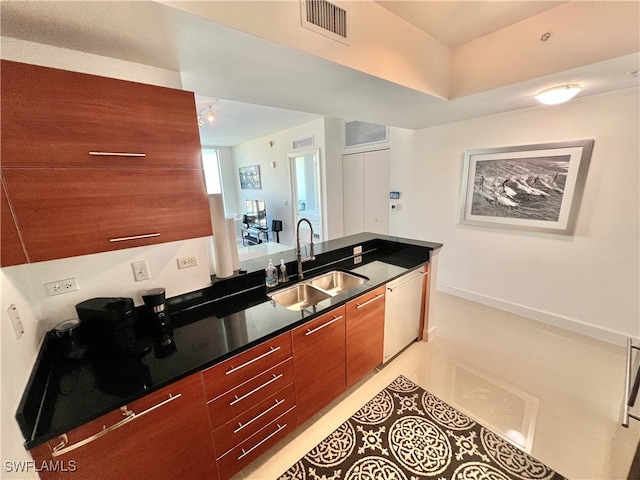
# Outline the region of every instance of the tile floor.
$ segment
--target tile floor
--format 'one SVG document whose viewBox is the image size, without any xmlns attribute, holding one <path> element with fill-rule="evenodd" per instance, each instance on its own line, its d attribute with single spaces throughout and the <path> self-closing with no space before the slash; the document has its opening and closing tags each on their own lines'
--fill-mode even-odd
<svg viewBox="0 0 640 480">
<path fill-rule="evenodd" d="M 400 374 L 405 376 L 486 426 L 503 435 L 561 474 L 573 480 L 626 479 L 633 454 L 640 438 L 640 422 L 632 420 L 628 430 L 620 426 L 620 412 L 624 392 L 625 348 L 583 336 L 442 293 L 437 293 L 437 336 L 430 342 L 415 343 L 380 370 L 369 375 L 296 431 L 242 471 L 234 479 L 260 480 L 275 479 Z"/>
</svg>

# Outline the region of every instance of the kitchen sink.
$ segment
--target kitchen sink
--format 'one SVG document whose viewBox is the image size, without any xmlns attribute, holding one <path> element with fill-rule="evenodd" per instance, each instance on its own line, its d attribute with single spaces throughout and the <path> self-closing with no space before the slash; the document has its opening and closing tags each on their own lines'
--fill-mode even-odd
<svg viewBox="0 0 640 480">
<path fill-rule="evenodd" d="M 291 310 L 301 310 L 314 305 L 323 300 L 330 298 L 330 294 L 316 288 L 315 288 L 307 283 L 301 283 L 276 292 L 268 294 L 268 296 L 277 303 Z"/>
<path fill-rule="evenodd" d="M 320 276 L 311 279 L 308 283 L 315 287 L 319 288 L 333 296 L 343 291 L 351 289 L 364 283 L 366 279 L 348 273 L 336 270 Z"/>
<path fill-rule="evenodd" d="M 302 310 L 338 294 L 362 284 L 369 279 L 340 271 L 336 270 L 315 277 L 279 291 L 268 293 L 268 296 L 277 303 L 291 310 Z"/>
</svg>

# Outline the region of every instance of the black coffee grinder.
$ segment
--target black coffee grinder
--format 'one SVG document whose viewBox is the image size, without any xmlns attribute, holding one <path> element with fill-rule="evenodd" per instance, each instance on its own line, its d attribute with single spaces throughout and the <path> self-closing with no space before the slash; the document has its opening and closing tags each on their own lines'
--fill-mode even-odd
<svg viewBox="0 0 640 480">
<path fill-rule="evenodd" d="M 165 356 L 175 351 L 175 346 L 173 336 L 173 330 L 170 324 L 170 317 L 166 311 L 165 296 L 165 288 L 156 288 L 142 292 L 141 295 L 147 308 L 147 312 L 150 319 L 151 334 L 155 345 L 156 355 Z"/>
</svg>

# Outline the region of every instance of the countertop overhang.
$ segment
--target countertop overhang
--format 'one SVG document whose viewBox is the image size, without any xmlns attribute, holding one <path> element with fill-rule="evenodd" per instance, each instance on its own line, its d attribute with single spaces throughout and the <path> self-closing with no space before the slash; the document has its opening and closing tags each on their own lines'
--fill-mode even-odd
<svg viewBox="0 0 640 480">
<path fill-rule="evenodd" d="M 269 299 L 264 281 L 264 269 L 269 257 L 262 257 L 242 263 L 241 269 L 247 272 L 225 279 L 213 278 L 211 287 L 167 299 L 176 350 L 168 351 L 155 347 L 144 356 L 120 355 L 89 355 L 72 363 L 60 361 L 57 349 L 57 340 L 52 331 L 47 333 L 15 417 L 25 438 L 25 448 L 29 449 L 191 374 L 219 363 L 230 357 L 305 323 L 316 317 L 429 262 L 434 251 L 440 249 L 443 244 L 364 233 L 316 244 L 316 261 L 303 263 L 305 279 L 336 269 L 354 272 L 369 278 L 364 284 L 338 294 L 302 311 L 291 311 Z M 279 288 L 285 288 L 298 282 L 295 250 L 290 250 L 277 255 L 284 260 L 293 279 Z M 355 255 L 352 249 L 357 246 L 362 246 L 362 255 Z"/>
</svg>

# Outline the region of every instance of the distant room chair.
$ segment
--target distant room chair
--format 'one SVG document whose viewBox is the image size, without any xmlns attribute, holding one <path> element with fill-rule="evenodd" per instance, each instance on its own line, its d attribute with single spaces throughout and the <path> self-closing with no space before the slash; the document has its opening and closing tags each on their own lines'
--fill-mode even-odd
<svg viewBox="0 0 640 480">
<path fill-rule="evenodd" d="M 279 243 L 279 234 L 283 229 L 282 221 L 280 220 L 272 220 L 272 225 L 271 229 L 275 234 L 276 238 L 276 242 Z"/>
</svg>

